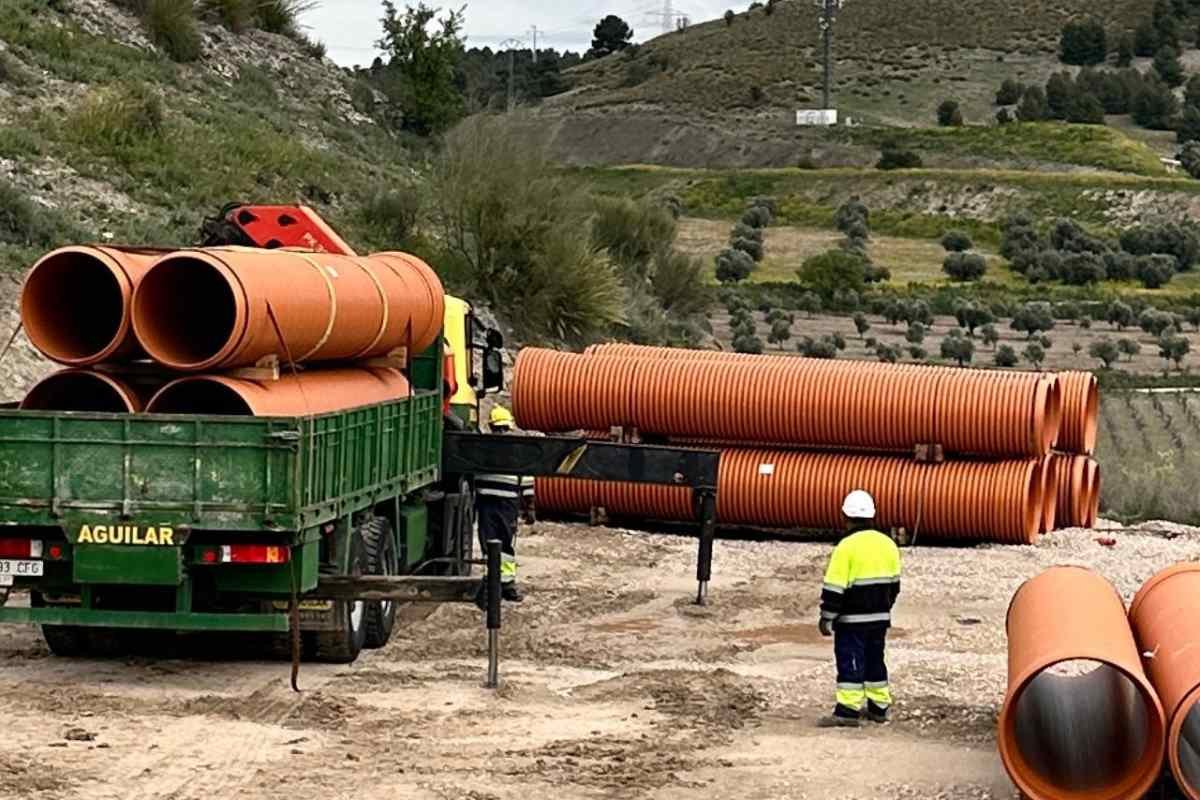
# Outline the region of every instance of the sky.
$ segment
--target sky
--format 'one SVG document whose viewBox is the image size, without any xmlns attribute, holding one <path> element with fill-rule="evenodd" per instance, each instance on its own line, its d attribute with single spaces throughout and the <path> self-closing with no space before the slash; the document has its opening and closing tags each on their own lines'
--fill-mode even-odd
<svg viewBox="0 0 1200 800">
<path fill-rule="evenodd" d="M 642 41 L 662 32 L 661 22 L 651 13 L 663 11 L 665 0 L 476 0 L 467 4 L 466 15 L 467 46 L 496 47 L 507 40 L 519 39 L 527 46 L 532 45 L 532 27 L 538 26 L 538 48 L 584 51 L 589 48 L 593 26 L 606 14 L 614 13 L 626 20 L 635 30 L 635 40 Z M 367 65 L 375 58 L 374 42 L 379 38 L 382 3 L 378 0 L 322 0 L 317 8 L 305 14 L 303 19 L 311 35 L 327 44 L 329 56 L 342 66 Z M 716 18 L 728 8 L 730 0 L 671 0 L 675 14 L 686 13 L 695 21 Z M 458 8 L 464 0 L 432 0 L 431 4 L 443 8 Z M 397 7 L 403 8 L 405 0 L 396 0 Z"/>
</svg>

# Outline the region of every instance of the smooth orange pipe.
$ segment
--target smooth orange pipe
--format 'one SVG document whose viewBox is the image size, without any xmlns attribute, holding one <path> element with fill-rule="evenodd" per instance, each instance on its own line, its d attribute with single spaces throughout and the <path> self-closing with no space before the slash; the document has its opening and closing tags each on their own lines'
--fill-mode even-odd
<svg viewBox="0 0 1200 800">
<path fill-rule="evenodd" d="M 132 304 L 133 327 L 143 348 L 153 359 L 173 369 L 189 371 L 217 370 L 250 365 L 269 355 L 296 362 L 354 360 L 382 356 L 402 346 L 411 346 L 413 354 L 424 350 L 436 339 L 444 313 L 444 291 L 435 273 L 416 257 L 393 253 L 357 257 L 288 250 L 258 250 L 242 248 L 215 248 L 175 252 L 155 262 L 134 292 Z"/>
<path fill-rule="evenodd" d="M 19 407 L 25 410 L 129 413 L 141 412 L 149 396 L 166 382 L 160 379 L 130 380 L 97 371 L 73 368 L 59 371 L 44 378 L 28 391 Z"/>
<path fill-rule="evenodd" d="M 1054 567 L 1025 582 L 1013 596 L 1008 613 L 1008 689 L 999 717 L 998 744 L 1003 765 L 1022 795 L 1033 800 L 1111 800 L 1141 798 L 1153 785 L 1162 767 L 1166 728 L 1162 705 L 1145 674 L 1120 595 L 1107 580 L 1082 567 Z"/>
<path fill-rule="evenodd" d="M 141 353 L 132 332 L 130 306 L 134 292 L 149 268 L 165 252 L 97 246 L 71 246 L 52 251 L 36 262 L 24 281 L 20 304 L 21 321 L 31 343 L 47 358 L 72 367 L 140 357 Z"/>
<path fill-rule="evenodd" d="M 1041 461 L 916 463 L 897 457 L 734 448 L 722 450 L 717 493 L 717 517 L 724 524 L 782 528 L 841 528 L 841 504 L 848 491 L 864 487 L 874 495 L 881 527 L 902 527 L 919 537 L 984 540 L 1024 544 L 1033 543 L 1043 519 Z M 538 478 L 535 489 L 540 510 L 580 513 L 601 506 L 613 515 L 681 522 L 695 518 L 691 492 L 686 488 L 555 478 Z"/>
<path fill-rule="evenodd" d="M 396 399 L 410 395 L 410 384 L 398 369 L 352 369 L 348 368 L 286 374 L 276 381 L 255 381 L 214 375 L 188 376 L 169 383 L 156 393 L 147 406 L 148 413 L 265 416 L 308 416 L 349 409 Z"/>
<path fill-rule="evenodd" d="M 1048 374 L 1012 373 L 765 356 L 734 359 L 659 359 L 564 353 L 527 347 L 518 354 L 514 377 L 514 411 L 522 428 L 549 431 L 607 428 L 614 425 L 634 426 L 644 433 L 760 444 L 855 449 L 882 452 L 911 452 L 915 445 L 941 443 L 947 452 L 1014 457 L 1043 457 L 1056 439 L 1061 407 L 1057 378 Z"/>
<path fill-rule="evenodd" d="M 1097 380 L 1091 372 L 1069 371 L 1058 373 L 1063 395 L 1063 417 L 1057 448 L 1062 451 L 1089 456 L 1095 452 L 1098 428 L 1099 397 Z"/>
<path fill-rule="evenodd" d="M 1180 563 L 1161 571 L 1144 584 L 1135 597 L 1129 609 L 1129 619 L 1149 677 L 1163 704 L 1168 721 L 1167 758 L 1178 787 L 1192 800 L 1200 800 L 1200 563 Z"/>
</svg>

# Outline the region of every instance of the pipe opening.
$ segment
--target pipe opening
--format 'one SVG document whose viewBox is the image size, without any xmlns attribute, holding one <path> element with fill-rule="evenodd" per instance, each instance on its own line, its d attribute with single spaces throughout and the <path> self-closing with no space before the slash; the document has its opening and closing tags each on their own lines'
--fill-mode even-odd
<svg viewBox="0 0 1200 800">
<path fill-rule="evenodd" d="M 181 256 L 163 260 L 148 272 L 142 281 L 135 299 L 134 312 L 138 333 L 146 350 L 157 360 L 177 368 L 193 368 L 217 356 L 235 335 L 237 307 L 233 289 L 223 273 L 208 262 L 195 258 Z"/>
<path fill-rule="evenodd" d="M 51 376 L 36 384 L 24 398 L 20 407 L 27 410 L 132 413 L 136 410 L 116 386 L 97 375 L 85 372 L 71 372 Z"/>
<path fill-rule="evenodd" d="M 1175 747 L 1179 766 L 1179 778 L 1187 784 L 1184 788 L 1193 798 L 1200 793 L 1200 700 L 1192 704 L 1180 727 Z"/>
<path fill-rule="evenodd" d="M 119 279 L 103 260 L 91 254 L 75 251 L 64 251 L 49 256 L 37 265 L 26 281 L 22 301 L 22 316 L 30 340 L 50 358 L 70 363 L 93 359 L 115 344 L 126 315 L 125 303 Z"/>
<path fill-rule="evenodd" d="M 1128 782 L 1131 775 L 1140 778 L 1148 758 L 1153 760 L 1149 768 L 1157 772 L 1158 762 L 1152 758 L 1155 739 L 1152 715 L 1153 701 L 1141 686 L 1120 670 L 1106 663 L 1084 659 L 1073 659 L 1052 665 L 1038 673 L 1021 688 L 1013 704 L 1012 728 L 1019 757 L 1024 763 L 1028 775 L 1046 790 L 1042 794 L 1066 798 L 1075 793 L 1083 793 Z"/>
<path fill-rule="evenodd" d="M 154 413 L 167 414 L 253 416 L 254 412 L 248 403 L 233 389 L 220 382 L 200 379 L 179 381 L 164 388 L 153 399 L 148 410 Z"/>
</svg>

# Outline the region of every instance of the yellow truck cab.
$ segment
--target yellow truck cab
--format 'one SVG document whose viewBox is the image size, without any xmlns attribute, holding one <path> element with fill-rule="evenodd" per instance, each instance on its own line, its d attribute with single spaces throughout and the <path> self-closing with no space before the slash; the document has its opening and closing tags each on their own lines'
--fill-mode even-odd
<svg viewBox="0 0 1200 800">
<path fill-rule="evenodd" d="M 443 334 L 450 388 L 449 412 L 463 422 L 469 430 L 479 430 L 479 397 L 482 392 L 498 390 L 503 387 L 503 369 L 500 351 L 503 341 L 499 333 L 491 329 L 483 330 L 485 341 L 481 343 L 476 341 L 479 326 L 470 304 L 459 298 L 446 295 Z M 475 372 L 474 355 L 476 349 L 482 349 L 482 387 Z"/>
</svg>

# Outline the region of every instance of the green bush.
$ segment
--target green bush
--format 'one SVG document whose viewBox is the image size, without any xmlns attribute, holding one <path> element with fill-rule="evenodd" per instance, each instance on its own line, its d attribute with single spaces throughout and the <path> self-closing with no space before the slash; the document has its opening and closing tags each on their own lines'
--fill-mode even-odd
<svg viewBox="0 0 1200 800">
<path fill-rule="evenodd" d="M 986 261 L 983 256 L 974 253 L 956 252 L 950 252 L 945 257 L 943 263 L 943 271 L 955 281 L 973 281 L 981 279 L 986 271 Z"/>
<path fill-rule="evenodd" d="M 964 335 L 956 328 L 951 334 L 941 340 L 940 349 L 942 358 L 955 360 L 960 367 L 970 363 L 974 356 L 975 346 L 974 341 Z"/>
<path fill-rule="evenodd" d="M 96 89 L 87 94 L 77 108 L 70 116 L 65 132 L 67 136 L 102 154 L 109 154 L 115 149 L 134 147 L 162 137 L 165 127 L 165 111 L 161 96 L 152 88 L 143 83 L 124 83 Z"/>
<path fill-rule="evenodd" d="M 1153 68 L 1158 77 L 1168 86 L 1174 88 L 1183 84 L 1185 76 L 1183 66 L 1175 49 L 1169 46 L 1164 46 L 1156 53 L 1153 62 Z"/>
<path fill-rule="evenodd" d="M 1016 110 L 1017 119 L 1022 122 L 1036 122 L 1048 119 L 1050 114 L 1045 91 L 1039 86 L 1034 85 L 1027 87 Z"/>
<path fill-rule="evenodd" d="M 916 169 L 923 166 L 923 161 L 917 153 L 905 147 L 897 140 L 889 139 L 882 144 L 880 157 L 876 165 L 879 170 Z"/>
<path fill-rule="evenodd" d="M 961 127 L 964 123 L 964 119 L 958 101 L 951 99 L 947 99 L 940 104 L 937 110 L 937 121 L 939 126 L 944 127 Z"/>
<path fill-rule="evenodd" d="M 66 239 L 79 237 L 79 233 L 70 225 L 63 221 L 58 212 L 35 205 L 22 191 L 6 180 L 0 178 L 0 244 L 28 247 L 52 247 L 65 243 Z"/>
<path fill-rule="evenodd" d="M 941 239 L 942 247 L 948 252 L 964 252 L 973 249 L 973 243 L 969 235 L 965 232 L 960 230 L 955 229 L 945 232 Z"/>
<path fill-rule="evenodd" d="M 716 279 L 723 284 L 730 284 L 739 282 L 748 278 L 754 268 L 754 260 L 749 254 L 742 250 L 730 248 L 719 254 L 716 258 Z"/>
<path fill-rule="evenodd" d="M 1110 339 L 1106 337 L 1101 339 L 1094 341 L 1089 345 L 1088 351 L 1090 356 L 1100 361 L 1104 369 L 1110 369 L 1113 363 L 1118 360 L 1120 353 L 1118 346 Z"/>
<path fill-rule="evenodd" d="M 1155 75 L 1144 80 L 1131 99 L 1131 111 L 1134 121 L 1140 126 L 1154 130 L 1169 130 L 1173 127 L 1174 119 L 1178 110 L 1178 102 L 1170 87 Z"/>
<path fill-rule="evenodd" d="M 995 105 L 1005 106 L 1014 105 L 1020 102 L 1021 97 L 1025 89 L 1024 85 L 1013 79 L 1009 78 L 1004 80 L 1000 88 L 997 92 L 995 100 Z"/>
<path fill-rule="evenodd" d="M 422 212 L 423 204 L 420 190 L 415 185 L 399 189 L 389 189 L 377 191 L 364 202 L 360 213 L 364 224 L 375 232 L 376 243 L 383 249 L 404 249 L 413 238 Z"/>
<path fill-rule="evenodd" d="M 764 350 L 763 342 L 756 336 L 751 335 L 749 336 L 743 335 L 733 339 L 732 344 L 736 352 L 746 354 L 761 354 Z"/>
<path fill-rule="evenodd" d="M 195 17 L 195 11 L 192 0 L 143 0 L 141 17 L 152 41 L 164 50 L 172 60 L 182 63 L 193 62 L 200 58 L 202 51 L 202 43 Z"/>
<path fill-rule="evenodd" d="M 999 345 L 994 357 L 994 362 L 997 366 L 1007 368 L 1015 367 L 1018 363 L 1018 357 L 1013 347 L 1007 344 Z"/>
<path fill-rule="evenodd" d="M 668 210 L 659 205 L 645 200 L 639 201 L 618 197 L 598 197 L 594 199 L 595 211 L 592 223 L 592 241 L 597 248 L 606 251 L 614 263 L 631 275 L 646 277 L 656 254 L 674 243 L 677 232 L 677 223 Z"/>
<path fill-rule="evenodd" d="M 797 273 L 800 282 L 826 299 L 832 298 L 837 291 L 849 290 L 861 293 L 865 282 L 865 270 L 866 264 L 860 257 L 842 250 L 832 250 L 806 259 Z"/>
<path fill-rule="evenodd" d="M 204 16 L 224 26 L 235 33 L 240 33 L 254 26 L 257 21 L 257 8 L 259 4 L 256 0 L 200 0 L 199 9 Z"/>
<path fill-rule="evenodd" d="M 1064 63 L 1072 65 L 1087 65 L 1103 63 L 1107 56 L 1107 38 L 1103 22 L 1095 18 L 1068 22 L 1062 29 L 1060 40 L 1060 60 Z"/>
<path fill-rule="evenodd" d="M 257 5 L 257 24 L 262 30 L 295 38 L 301 34 L 302 27 L 300 21 L 302 15 L 318 6 L 317 0 L 258 0 Z"/>
</svg>

